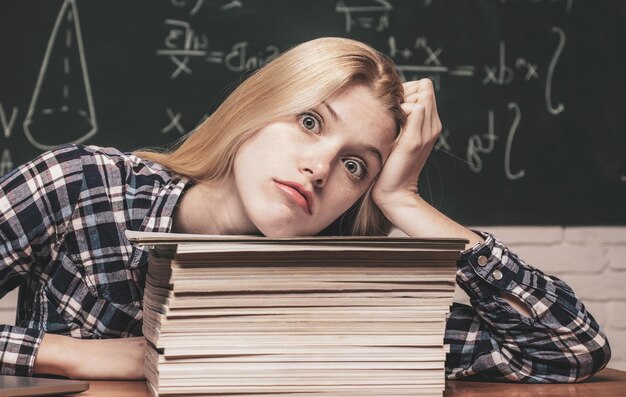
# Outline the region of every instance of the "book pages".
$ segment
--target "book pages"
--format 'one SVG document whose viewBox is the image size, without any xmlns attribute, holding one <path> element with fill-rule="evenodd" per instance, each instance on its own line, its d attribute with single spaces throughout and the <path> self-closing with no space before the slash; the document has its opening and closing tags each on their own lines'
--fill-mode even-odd
<svg viewBox="0 0 626 397">
<path fill-rule="evenodd" d="M 129 240 L 148 247 L 150 254 L 145 287 L 143 332 L 148 342 L 146 361 L 146 379 L 153 396 L 210 396 L 226 394 L 230 396 L 274 395 L 289 396 L 442 396 L 445 385 L 445 357 L 448 347 L 444 345 L 445 326 L 455 287 L 456 262 L 466 240 L 369 237 L 271 238 L 243 236 L 217 236 L 128 232 Z"/>
</svg>

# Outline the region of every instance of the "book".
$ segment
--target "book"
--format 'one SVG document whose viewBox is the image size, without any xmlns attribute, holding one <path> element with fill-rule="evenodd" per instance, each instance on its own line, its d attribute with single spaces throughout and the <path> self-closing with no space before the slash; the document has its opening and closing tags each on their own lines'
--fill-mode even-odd
<svg viewBox="0 0 626 397">
<path fill-rule="evenodd" d="M 460 239 L 393 237 L 311 237 L 279 238 L 153 233 L 126 231 L 129 240 L 149 248 L 149 255 L 143 306 L 143 332 L 148 342 L 146 358 L 146 380 L 153 396 L 215 395 L 224 394 L 235 396 L 270 394 L 289 396 L 442 396 L 445 385 L 445 356 L 448 349 L 444 342 L 446 320 L 454 293 L 456 262 L 467 241 Z"/>
</svg>

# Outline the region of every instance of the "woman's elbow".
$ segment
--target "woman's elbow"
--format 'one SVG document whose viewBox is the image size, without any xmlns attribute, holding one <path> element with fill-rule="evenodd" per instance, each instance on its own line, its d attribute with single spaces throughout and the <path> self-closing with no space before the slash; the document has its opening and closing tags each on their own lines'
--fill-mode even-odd
<svg viewBox="0 0 626 397">
<path fill-rule="evenodd" d="M 583 382 L 608 365 L 611 355 L 611 351 L 607 336 L 599 329 L 592 334 L 576 335 L 575 340 L 568 338 L 560 339 L 559 348 L 554 344 L 548 349 L 537 349 L 532 352 L 531 357 L 526 356 L 522 357 L 522 361 L 526 362 L 531 370 L 520 377 L 520 381 L 526 383 L 572 383 Z"/>
<path fill-rule="evenodd" d="M 577 374 L 573 377 L 572 382 L 581 382 L 586 380 L 602 369 L 606 367 L 611 357 L 611 349 L 608 339 L 602 330 L 599 330 L 595 337 L 589 339 L 589 341 L 575 346 L 571 349 L 577 364 L 572 369 L 572 374 Z"/>
<path fill-rule="evenodd" d="M 566 344 L 563 345 L 560 352 L 553 352 L 557 357 L 551 360 L 547 360 L 544 366 L 533 375 L 543 383 L 575 383 L 582 382 L 588 379 L 607 365 L 611 356 L 611 349 L 606 335 L 600 330 L 591 335 L 585 334 L 585 339 L 579 334 L 576 343 Z"/>
</svg>

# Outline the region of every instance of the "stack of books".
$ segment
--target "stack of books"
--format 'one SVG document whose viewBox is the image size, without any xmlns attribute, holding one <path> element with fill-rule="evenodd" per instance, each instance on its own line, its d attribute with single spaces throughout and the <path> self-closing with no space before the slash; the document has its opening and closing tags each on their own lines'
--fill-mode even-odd
<svg viewBox="0 0 626 397">
<path fill-rule="evenodd" d="M 245 395 L 278 394 L 288 396 L 442 396 L 445 384 L 445 324 L 454 293 L 456 262 L 467 241 L 458 239 L 429 239 L 374 237 L 269 238 L 242 236 L 216 236 L 127 232 L 128 239 L 150 247 L 148 271 L 144 294 L 144 317 L 143 332 L 148 342 L 145 373 L 148 385 L 155 396 L 182 395 Z"/>
</svg>

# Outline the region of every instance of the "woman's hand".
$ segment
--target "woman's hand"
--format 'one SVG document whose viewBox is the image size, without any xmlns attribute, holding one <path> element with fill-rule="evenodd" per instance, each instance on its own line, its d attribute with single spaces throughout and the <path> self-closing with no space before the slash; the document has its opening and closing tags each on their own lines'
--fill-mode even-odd
<svg viewBox="0 0 626 397">
<path fill-rule="evenodd" d="M 403 84 L 405 97 L 402 106 L 408 117 L 407 122 L 400 135 L 372 189 L 371 197 L 389 221 L 409 236 L 418 237 L 446 237 L 463 238 L 468 240 L 467 248 L 483 241 L 482 237 L 450 219 L 420 197 L 418 193 L 418 178 L 442 128 L 437 109 L 433 85 L 427 78 Z"/>
<path fill-rule="evenodd" d="M 78 339 L 66 336 L 51 334 L 45 334 L 35 359 L 34 374 L 49 374 L 60 375 L 75 379 L 104 380 L 139 380 L 144 379 L 144 369 L 145 363 L 146 341 L 144 337 L 138 337 L 107 339 Z"/>
<path fill-rule="evenodd" d="M 395 207 L 414 198 L 418 191 L 417 183 L 420 174 L 442 128 L 442 124 L 438 115 L 433 84 L 428 78 L 415 81 L 403 83 L 404 93 L 404 102 L 401 106 L 408 116 L 407 121 L 372 190 L 372 200 L 385 212 L 385 207 Z"/>
</svg>

